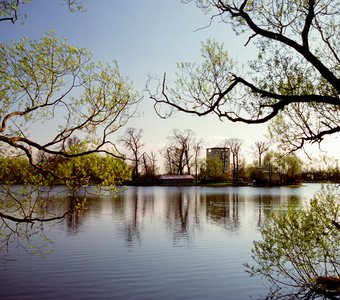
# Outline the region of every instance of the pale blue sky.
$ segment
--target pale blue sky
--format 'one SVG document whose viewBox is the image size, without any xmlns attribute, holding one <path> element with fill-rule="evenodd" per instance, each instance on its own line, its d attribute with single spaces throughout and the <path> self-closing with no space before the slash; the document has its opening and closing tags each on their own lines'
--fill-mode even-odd
<svg viewBox="0 0 340 300">
<path fill-rule="evenodd" d="M 17 40 L 25 36 L 32 38 L 39 38 L 52 27 L 58 37 L 64 36 L 72 45 L 89 48 L 93 53 L 94 59 L 106 62 L 117 61 L 123 74 L 131 79 L 136 90 L 142 95 L 148 74 L 157 74 L 161 76 L 165 71 L 171 80 L 177 61 L 199 61 L 201 42 L 209 38 L 213 38 L 224 43 L 232 57 L 245 64 L 248 59 L 256 57 L 256 50 L 250 46 L 244 47 L 248 36 L 238 37 L 230 30 L 226 24 L 215 22 L 209 27 L 201 30 L 196 30 L 209 24 L 209 17 L 203 14 L 194 4 L 184 4 L 179 0 L 85 0 L 86 12 L 73 14 L 60 4 L 62 0 L 33 0 L 31 4 L 22 7 L 22 14 L 27 13 L 27 17 L 22 24 L 3 23 L 0 27 L 0 35 L 1 41 Z M 144 129 L 144 140 L 148 151 L 152 150 L 156 152 L 167 143 L 166 137 L 170 135 L 173 129 L 192 129 L 198 138 L 202 138 L 205 142 L 205 148 L 220 145 L 225 138 L 236 137 L 244 141 L 242 152 L 245 157 L 250 157 L 250 146 L 257 140 L 262 140 L 266 130 L 266 125 L 255 125 L 235 124 L 228 122 L 222 122 L 212 116 L 201 118 L 180 114 L 171 119 L 165 120 L 159 119 L 152 107 L 153 103 L 146 94 L 138 109 L 143 116 L 131 121 L 128 126 Z M 330 155 L 340 157 L 337 148 L 340 141 L 332 139 L 331 143 L 324 143 L 324 148 L 328 150 Z M 38 132 L 42 136 L 48 133 Z M 124 129 L 117 134 L 123 134 Z"/>
</svg>

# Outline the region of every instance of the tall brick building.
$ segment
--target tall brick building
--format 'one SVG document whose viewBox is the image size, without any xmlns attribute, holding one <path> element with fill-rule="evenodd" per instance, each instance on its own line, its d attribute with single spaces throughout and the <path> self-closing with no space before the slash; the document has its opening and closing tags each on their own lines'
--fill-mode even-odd
<svg viewBox="0 0 340 300">
<path fill-rule="evenodd" d="M 229 174 L 230 172 L 230 149 L 225 147 L 214 147 L 212 148 L 207 148 L 206 151 L 206 159 L 220 159 L 222 163 L 223 168 L 223 172 L 226 174 Z"/>
</svg>

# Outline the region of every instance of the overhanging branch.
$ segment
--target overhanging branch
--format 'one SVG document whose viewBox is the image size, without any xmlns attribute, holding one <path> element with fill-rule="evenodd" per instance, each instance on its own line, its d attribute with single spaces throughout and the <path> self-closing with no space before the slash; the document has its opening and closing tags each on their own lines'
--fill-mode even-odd
<svg viewBox="0 0 340 300">
<path fill-rule="evenodd" d="M 68 211 L 63 214 L 62 215 L 48 218 L 44 218 L 34 217 L 35 218 L 27 217 L 21 218 L 12 216 L 12 215 L 5 214 L 1 212 L 0 213 L 0 218 L 6 219 L 17 223 L 25 223 L 44 222 L 49 222 L 57 220 L 61 220 L 65 218 L 68 215 L 74 212 L 72 211 Z"/>
<path fill-rule="evenodd" d="M 199 116 L 203 116 L 214 113 L 220 118 L 224 118 L 224 117 L 233 122 L 241 122 L 249 124 L 256 124 L 265 123 L 274 118 L 282 110 L 287 106 L 296 103 L 319 103 L 331 105 L 334 105 L 340 108 L 340 101 L 338 97 L 336 97 L 325 95 L 309 94 L 305 95 L 284 95 L 267 91 L 259 88 L 243 78 L 234 75 L 234 80 L 228 87 L 228 88 L 218 94 L 214 94 L 210 96 L 209 100 L 212 104 L 211 105 L 201 102 L 201 105 L 206 107 L 206 110 L 200 111 L 184 107 L 181 103 L 171 100 L 166 90 L 166 74 L 164 75 L 162 83 L 161 99 L 149 91 L 150 98 L 155 102 L 154 106 L 157 113 L 160 115 L 157 109 L 157 105 L 165 104 L 181 112 Z M 239 83 L 249 88 L 252 93 L 262 98 L 277 100 L 274 104 L 267 104 L 263 103 L 258 106 L 259 116 L 263 114 L 263 109 L 266 108 L 273 110 L 262 117 L 250 118 L 242 117 L 231 111 L 223 111 L 221 108 L 221 102 Z"/>
</svg>

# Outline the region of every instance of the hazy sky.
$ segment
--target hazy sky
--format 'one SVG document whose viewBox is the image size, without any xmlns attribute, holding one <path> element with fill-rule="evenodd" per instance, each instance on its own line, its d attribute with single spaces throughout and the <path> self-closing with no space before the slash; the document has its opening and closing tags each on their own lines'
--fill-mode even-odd
<svg viewBox="0 0 340 300">
<path fill-rule="evenodd" d="M 144 129 L 143 135 L 147 150 L 152 150 L 156 152 L 166 144 L 166 137 L 170 135 L 173 129 L 192 129 L 196 134 L 197 138 L 202 138 L 205 142 L 205 147 L 219 146 L 225 138 L 236 137 L 244 140 L 242 152 L 246 159 L 250 157 L 250 146 L 257 140 L 262 140 L 266 130 L 266 125 L 248 125 L 237 123 L 223 122 L 212 116 L 201 118 L 191 116 L 184 114 L 178 114 L 173 118 L 164 121 L 158 117 L 153 110 L 153 103 L 143 91 L 148 74 L 161 76 L 165 72 L 171 81 L 178 61 L 199 61 L 200 55 L 201 42 L 209 38 L 213 38 L 224 43 L 231 56 L 242 64 L 246 64 L 247 60 L 256 57 L 256 50 L 251 45 L 244 47 L 248 36 L 237 36 L 230 30 L 226 24 L 215 21 L 211 26 L 201 29 L 209 24 L 209 16 L 204 15 L 194 4 L 184 4 L 179 0 L 85 0 L 86 12 L 73 14 L 61 5 L 62 0 L 33 0 L 31 4 L 23 6 L 21 12 L 28 15 L 23 24 L 2 23 L 0 27 L 0 35 L 1 41 L 17 40 L 25 36 L 38 39 L 49 30 L 53 28 L 58 37 L 65 37 L 72 45 L 89 48 L 93 53 L 94 59 L 106 62 L 117 61 L 123 74 L 131 79 L 135 88 L 140 94 L 144 94 L 144 98 L 138 107 L 142 116 L 131 121 L 127 126 Z M 323 147 L 328 150 L 330 155 L 340 157 L 339 144 L 339 139 L 332 138 L 329 143 L 325 143 Z M 42 136 L 49 134 L 47 130 L 38 133 Z M 124 129 L 117 134 L 123 134 Z"/>
</svg>

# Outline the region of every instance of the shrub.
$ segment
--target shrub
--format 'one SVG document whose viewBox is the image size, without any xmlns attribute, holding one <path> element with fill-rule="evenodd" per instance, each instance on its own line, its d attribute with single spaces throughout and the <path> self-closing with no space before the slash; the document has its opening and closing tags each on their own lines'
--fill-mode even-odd
<svg viewBox="0 0 340 300">
<path fill-rule="evenodd" d="M 281 208 L 278 212 L 273 211 L 261 229 L 262 241 L 254 241 L 254 246 L 252 250 L 252 257 L 255 262 L 253 266 L 246 264 L 246 270 L 252 275 L 261 274 L 273 284 L 279 287 L 284 285 L 307 289 L 317 293 L 327 294 L 332 293 L 340 295 L 340 250 L 339 189 L 335 187 L 324 186 L 313 198 L 307 208 L 298 207 L 291 204 L 285 209 Z"/>
</svg>

